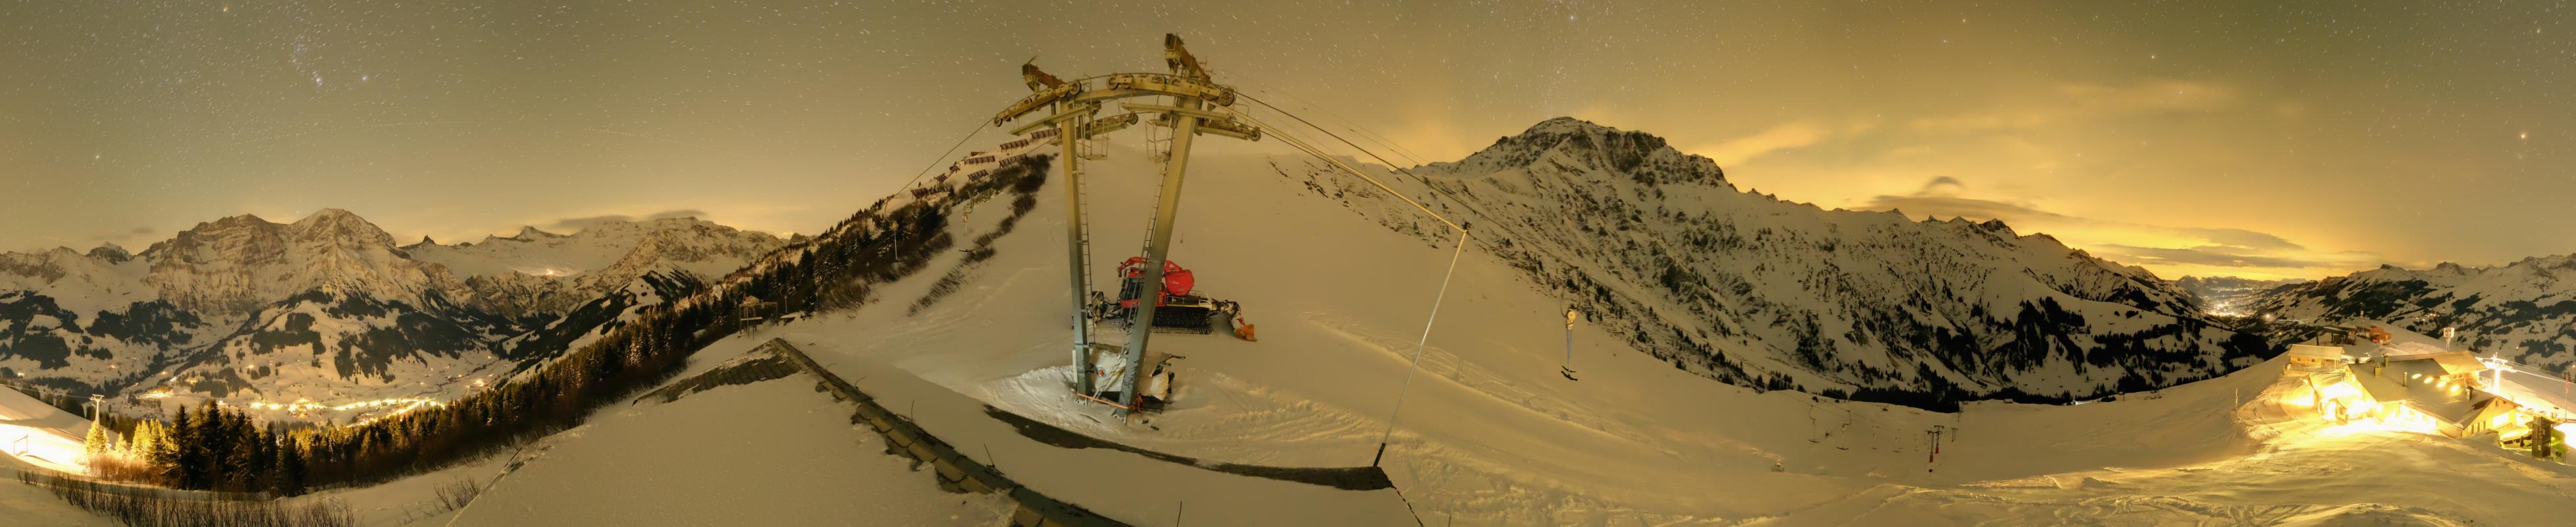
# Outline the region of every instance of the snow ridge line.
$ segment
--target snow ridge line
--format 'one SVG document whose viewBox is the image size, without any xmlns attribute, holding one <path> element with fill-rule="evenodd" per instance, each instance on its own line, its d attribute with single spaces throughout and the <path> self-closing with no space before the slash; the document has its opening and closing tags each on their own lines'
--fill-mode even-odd
<svg viewBox="0 0 2576 527">
<path fill-rule="evenodd" d="M 1062 525 L 1080 527 L 1129 527 L 1124 523 L 1104 517 L 1076 505 L 1051 498 L 1020 485 L 991 468 L 975 461 L 923 430 L 915 423 L 877 404 L 874 399 L 813 361 L 809 356 L 782 339 L 772 339 L 762 346 L 774 354 L 788 359 L 798 368 L 822 380 L 820 387 L 857 406 L 858 411 L 852 418 L 853 424 L 866 423 L 885 438 L 890 453 L 932 464 L 943 489 L 953 492 L 995 493 L 1004 491 L 1020 505 L 1012 518 L 1012 525 Z"/>
</svg>

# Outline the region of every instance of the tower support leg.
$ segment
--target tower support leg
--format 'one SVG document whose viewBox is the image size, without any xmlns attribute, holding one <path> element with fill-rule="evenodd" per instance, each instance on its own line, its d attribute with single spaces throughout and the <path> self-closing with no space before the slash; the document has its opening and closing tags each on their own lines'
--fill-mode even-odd
<svg viewBox="0 0 2576 527">
<path fill-rule="evenodd" d="M 1137 312 L 1129 326 L 1131 341 L 1126 350 L 1126 367 L 1115 385 L 1120 393 L 1120 417 L 1136 406 L 1138 381 L 1154 322 L 1184 179 L 1189 150 L 1199 122 L 1198 116 L 1173 111 L 1173 135 L 1160 191 L 1153 227 L 1148 239 Z M 1201 108 L 1201 102 L 1194 99 L 1178 100 L 1176 106 L 1193 110 Z"/>
</svg>

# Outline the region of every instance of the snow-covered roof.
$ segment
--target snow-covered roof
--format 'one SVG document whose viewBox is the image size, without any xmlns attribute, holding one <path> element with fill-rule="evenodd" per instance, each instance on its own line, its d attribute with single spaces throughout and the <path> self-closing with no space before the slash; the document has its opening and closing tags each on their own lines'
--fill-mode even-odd
<svg viewBox="0 0 2576 527">
<path fill-rule="evenodd" d="M 2441 346 L 2422 342 L 2399 342 L 2394 344 L 2383 346 L 2380 351 L 2393 358 L 2400 358 L 2425 355 L 2431 355 L 2447 353 L 2467 353 L 2465 352 L 2455 352 Z"/>
<path fill-rule="evenodd" d="M 2348 366 L 2350 379 L 2378 403 L 2403 403 L 2438 419 L 2454 422 L 2476 415 L 2478 403 L 2493 397 L 2460 385 L 2447 384 L 2442 380 L 2451 374 L 2451 365 L 2432 358 L 2444 355 L 2434 355 L 2410 360 L 2392 360 L 2386 363 L 2366 362 Z M 2468 357 L 2463 351 L 2459 356 Z"/>
<path fill-rule="evenodd" d="M 2293 356 L 2302 357 L 2333 359 L 2339 359 L 2345 356 L 2345 348 L 2336 346 L 2323 346 L 2299 344 L 2294 344 L 2289 347 L 2288 353 Z"/>
</svg>

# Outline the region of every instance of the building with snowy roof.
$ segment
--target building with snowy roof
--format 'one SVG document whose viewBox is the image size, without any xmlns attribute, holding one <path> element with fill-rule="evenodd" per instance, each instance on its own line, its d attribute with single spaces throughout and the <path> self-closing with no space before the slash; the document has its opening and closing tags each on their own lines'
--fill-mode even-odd
<svg viewBox="0 0 2576 527">
<path fill-rule="evenodd" d="M 2346 366 L 2348 372 L 2342 377 L 2357 389 L 2370 413 L 2383 422 L 2403 428 L 2426 430 L 2453 437 L 2466 437 L 2482 430 L 2479 419 L 2494 411 L 2502 411 L 2501 405 L 2491 404 L 2496 397 L 2478 389 L 2478 373 L 2487 370 L 2484 365 L 2467 352 L 2383 355 L 2377 360 L 2358 362 Z"/>
</svg>

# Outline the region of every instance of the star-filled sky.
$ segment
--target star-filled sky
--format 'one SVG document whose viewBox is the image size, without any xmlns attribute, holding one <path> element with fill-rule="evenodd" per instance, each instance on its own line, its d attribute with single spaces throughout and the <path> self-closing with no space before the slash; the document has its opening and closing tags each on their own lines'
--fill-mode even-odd
<svg viewBox="0 0 2576 527">
<path fill-rule="evenodd" d="M 14 0 L 0 5 L 0 251 L 151 243 L 201 221 L 248 212 L 286 222 L 327 206 L 352 210 L 405 239 L 469 240 L 530 225 L 563 232 L 600 218 L 691 215 L 757 231 L 813 232 L 903 185 L 978 121 L 1025 93 L 1015 67 L 1030 58 L 1059 75 L 1160 70 L 1160 34 L 1179 31 L 1222 80 L 1299 112 L 1358 125 L 1393 140 L 1414 161 L 1450 160 L 1559 114 L 1663 136 L 1681 149 L 1718 160 L 1738 186 L 1830 208 L 1901 210 L 1914 217 L 1994 218 L 2166 276 L 2317 277 L 2380 265 L 2491 264 L 2576 248 L 2576 7 L 2564 2 L 2111 2 L 1671 1 L 1308 2 L 1304 1 L 932 2 L 479 1 L 429 2 Z"/>
</svg>

